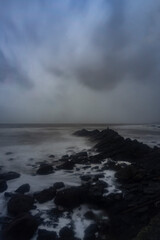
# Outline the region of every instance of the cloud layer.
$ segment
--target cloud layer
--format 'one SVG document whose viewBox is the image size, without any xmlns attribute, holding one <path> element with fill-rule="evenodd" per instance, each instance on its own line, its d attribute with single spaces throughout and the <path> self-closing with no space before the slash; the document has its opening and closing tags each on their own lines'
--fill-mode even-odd
<svg viewBox="0 0 160 240">
<path fill-rule="evenodd" d="M 0 0 L 0 74 L 0 100 L 1 122 L 118 122 L 151 122 L 160 121 L 159 93 L 160 83 L 160 32 L 159 28 L 160 16 L 160 2 L 156 0 L 120 0 L 67 0 L 63 1 L 49 0 L 44 1 L 40 0 L 29 1 L 25 0 Z"/>
</svg>

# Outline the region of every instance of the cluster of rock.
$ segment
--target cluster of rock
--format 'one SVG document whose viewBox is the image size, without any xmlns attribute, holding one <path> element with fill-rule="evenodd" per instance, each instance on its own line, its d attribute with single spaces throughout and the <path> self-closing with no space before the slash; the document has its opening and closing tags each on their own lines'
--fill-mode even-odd
<svg viewBox="0 0 160 240">
<path fill-rule="evenodd" d="M 29 240 L 37 230 L 38 234 L 37 240 L 78 240 L 75 236 L 73 227 L 63 227 L 60 231 L 58 236 L 56 232 L 37 228 L 43 221 L 40 215 L 32 216 L 29 210 L 35 209 L 35 202 L 42 203 L 53 200 L 57 207 L 50 211 L 53 217 L 57 218 L 65 211 L 71 212 L 73 208 L 81 206 L 81 204 L 89 204 L 95 206 L 99 209 L 106 211 L 109 217 L 109 221 L 97 219 L 94 213 L 90 211 L 85 214 L 84 218 L 94 220 L 94 223 L 89 226 L 85 231 L 84 240 L 120 240 L 139 239 L 141 229 L 148 225 L 152 218 L 159 219 L 154 217 L 158 214 L 160 215 L 160 149 L 156 147 L 152 148 L 135 140 L 125 139 L 116 132 L 110 129 L 99 131 L 98 130 L 90 131 L 83 129 L 75 133 L 75 135 L 89 137 L 91 141 L 95 141 L 95 145 L 94 149 L 98 153 L 92 156 L 88 155 L 87 152 L 81 152 L 70 156 L 66 155 L 59 160 L 59 164 L 56 168 L 49 164 L 42 163 L 36 173 L 42 175 L 50 174 L 61 169 L 69 171 L 74 170 L 77 164 L 82 164 L 86 169 L 92 162 L 101 165 L 101 171 L 97 170 L 97 174 L 84 175 L 80 176 L 82 182 L 82 186 L 72 187 L 66 187 L 63 182 L 59 182 L 50 187 L 39 192 L 29 193 L 30 189 L 29 183 L 21 186 L 13 193 L 6 192 L 7 188 L 7 181 L 19 177 L 19 174 L 12 172 L 0 174 L 0 192 L 5 192 L 4 194 L 7 201 L 7 206 L 8 216 L 0 219 L 0 223 L 2 227 L 0 239 L 5 240 Z M 121 189 L 122 193 L 116 193 L 106 194 L 108 185 L 103 179 L 103 171 L 109 169 L 116 171 L 116 177 Z M 124 164 L 117 164 L 117 161 L 126 161 L 131 163 L 130 165 Z M 106 163 L 102 162 L 105 158 L 111 159 Z M 156 237 L 160 231 L 156 227 Z M 152 238 L 140 238 L 146 240 L 152 240 Z M 153 240 L 159 240 L 158 237 Z"/>
</svg>

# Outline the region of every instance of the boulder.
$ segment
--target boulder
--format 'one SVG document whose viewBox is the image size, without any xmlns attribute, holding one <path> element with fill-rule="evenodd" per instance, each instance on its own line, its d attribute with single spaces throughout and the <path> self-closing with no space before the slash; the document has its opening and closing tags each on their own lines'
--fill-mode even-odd
<svg viewBox="0 0 160 240">
<path fill-rule="evenodd" d="M 78 187 L 72 187 L 58 191 L 55 198 L 55 204 L 68 208 L 73 208 L 78 206 L 82 203 L 85 202 L 86 197 L 87 193 L 87 188 L 82 186 Z"/>
<path fill-rule="evenodd" d="M 58 239 L 57 234 L 56 232 L 52 231 L 48 231 L 44 229 L 39 229 L 38 231 L 38 235 L 37 240 L 57 240 Z"/>
<path fill-rule="evenodd" d="M 12 196 L 8 202 L 7 207 L 9 215 L 10 214 L 14 216 L 16 216 L 20 214 L 25 213 L 32 209 L 34 202 L 34 198 L 31 196 L 20 194 L 16 194 Z"/>
<path fill-rule="evenodd" d="M 1 180 L 0 178 L 0 193 L 4 192 L 8 187 L 6 181 L 5 180 Z"/>
<path fill-rule="evenodd" d="M 4 231 L 4 239 L 7 240 L 30 240 L 36 231 L 39 223 L 38 223 L 37 219 L 29 214 L 25 214 L 23 215 L 18 217 L 14 219 L 8 224 Z"/>
<path fill-rule="evenodd" d="M 45 189 L 43 190 L 34 194 L 34 198 L 40 203 L 43 203 L 51 200 L 55 197 L 56 193 L 56 189 L 53 187 L 49 187 L 51 188 Z"/>
<path fill-rule="evenodd" d="M 60 169 L 69 170 L 73 170 L 75 164 L 71 161 L 67 161 L 65 162 L 56 168 Z"/>
<path fill-rule="evenodd" d="M 14 191 L 21 194 L 23 194 L 30 191 L 30 185 L 28 184 L 24 184 L 22 185 L 18 188 Z"/>
<path fill-rule="evenodd" d="M 44 163 L 43 164 L 42 163 L 37 171 L 37 174 L 42 175 L 47 175 L 53 173 L 53 167 L 51 165 Z"/>
<path fill-rule="evenodd" d="M 0 175 L 0 179 L 2 179 L 6 181 L 18 178 L 20 177 L 20 174 L 15 172 L 9 172 L 5 173 L 1 173 Z"/>
</svg>

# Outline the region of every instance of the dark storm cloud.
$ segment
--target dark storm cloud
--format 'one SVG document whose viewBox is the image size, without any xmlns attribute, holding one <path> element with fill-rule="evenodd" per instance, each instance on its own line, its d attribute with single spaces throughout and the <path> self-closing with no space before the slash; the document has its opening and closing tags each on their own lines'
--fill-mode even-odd
<svg viewBox="0 0 160 240">
<path fill-rule="evenodd" d="M 159 28 L 160 18 L 160 0 L 59 0 L 32 0 L 0 0 L 0 102 L 4 115 L 3 119 L 11 118 L 15 109 L 18 119 L 25 121 L 41 119 L 45 121 L 59 120 L 68 121 L 89 121 L 93 119 L 100 121 L 114 120 L 133 121 L 146 119 L 150 121 L 160 118 L 160 110 L 157 102 L 160 101 L 158 90 L 160 86 L 160 32 Z M 25 113 L 23 110 L 25 105 Z"/>
</svg>

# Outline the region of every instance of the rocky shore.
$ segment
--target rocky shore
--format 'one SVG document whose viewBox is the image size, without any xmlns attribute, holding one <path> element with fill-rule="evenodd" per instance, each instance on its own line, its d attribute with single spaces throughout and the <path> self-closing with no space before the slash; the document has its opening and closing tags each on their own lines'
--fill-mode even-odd
<svg viewBox="0 0 160 240">
<path fill-rule="evenodd" d="M 7 191 L 9 181 L 20 177 L 20 174 L 15 172 L 0 172 L 0 191 L 4 196 L 7 208 L 6 215 L 0 218 L 1 230 L 0 235 L 0 239 L 5 240 L 29 240 L 33 238 L 39 240 L 79 240 L 77 239 L 89 240 L 160 240 L 160 148 L 156 147 L 152 148 L 135 140 L 125 139 L 112 129 L 90 131 L 83 129 L 74 133 L 76 136 L 88 138 L 95 143 L 93 148 L 94 154 L 90 154 L 87 152 L 81 152 L 71 155 L 65 155 L 54 164 L 50 164 L 45 162 L 39 164 L 36 175 L 50 175 L 62 170 L 76 174 L 81 180 L 80 186 L 69 186 L 64 182 L 58 182 L 39 192 L 31 192 L 29 183 L 18 186 L 13 193 Z M 62 228 L 57 231 L 45 228 L 48 226 L 55 226 L 65 216 L 66 223 Z M 44 213 L 44 211 L 37 210 L 37 206 L 42 206 L 49 203 L 52 207 Z M 114 176 L 114 182 L 109 182 L 108 173 L 109 170 Z M 84 221 L 83 229 L 80 229 L 79 217 Z M 54 160 L 54 155 L 50 155 L 49 158 Z M 79 236 L 76 232 L 79 231 Z"/>
</svg>

